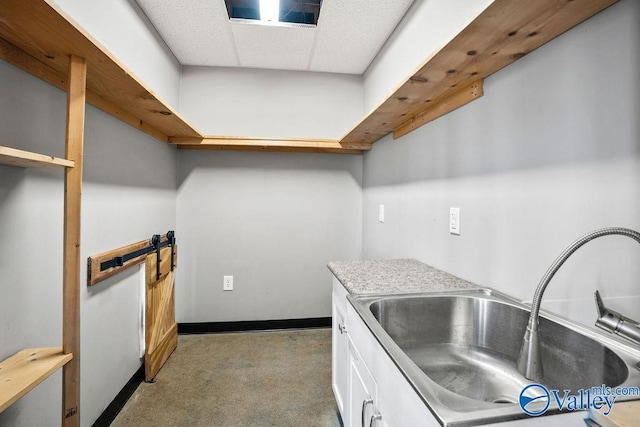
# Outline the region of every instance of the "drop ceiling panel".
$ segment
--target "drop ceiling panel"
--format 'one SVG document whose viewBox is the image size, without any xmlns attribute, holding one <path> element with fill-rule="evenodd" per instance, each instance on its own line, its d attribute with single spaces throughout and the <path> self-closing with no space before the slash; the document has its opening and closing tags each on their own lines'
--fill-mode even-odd
<svg viewBox="0 0 640 427">
<path fill-rule="evenodd" d="M 275 26 L 232 22 L 231 26 L 241 67 L 263 68 L 291 70 L 307 70 L 314 40 L 316 28 Z"/>
<path fill-rule="evenodd" d="M 310 65 L 312 70 L 317 71 L 356 74 L 362 74 L 376 55 L 407 10 L 414 0 L 366 0 L 332 1 L 327 0 L 323 2 L 318 27 L 318 32 L 314 54 Z"/>
<path fill-rule="evenodd" d="M 140 5 L 180 63 L 187 65 L 222 66 L 319 71 L 360 75 L 364 72 L 414 0 L 323 0 L 317 28 L 273 26 L 239 23 L 229 21 L 224 0 L 136 0 Z"/>
<path fill-rule="evenodd" d="M 223 0 L 191 0 L 187 1 L 165 0 L 136 0 L 181 64 L 194 65 L 239 66 L 228 21 L 226 9 Z"/>
</svg>

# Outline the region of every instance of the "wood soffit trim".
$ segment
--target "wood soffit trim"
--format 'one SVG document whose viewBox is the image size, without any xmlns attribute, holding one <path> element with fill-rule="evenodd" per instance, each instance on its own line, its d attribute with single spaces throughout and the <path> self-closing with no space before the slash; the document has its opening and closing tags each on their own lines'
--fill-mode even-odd
<svg viewBox="0 0 640 427">
<path fill-rule="evenodd" d="M 5 60 L 61 89 L 66 90 L 69 55 L 79 56 L 87 60 L 87 102 L 161 141 L 175 144 L 182 149 L 314 152 L 359 154 L 371 148 L 371 144 L 393 131 L 395 139 L 481 96 L 483 79 L 492 74 L 611 5 L 618 0 L 581 0 L 577 1 L 537 0 L 495 0 L 465 28 L 437 52 L 428 58 L 383 101 L 362 118 L 345 136 L 338 140 L 283 139 L 204 136 L 149 89 L 129 70 L 60 9 L 52 0 L 3 0 L 0 4 L 0 58 Z M 475 85 L 481 85 L 476 96 L 463 91 Z"/>
</svg>

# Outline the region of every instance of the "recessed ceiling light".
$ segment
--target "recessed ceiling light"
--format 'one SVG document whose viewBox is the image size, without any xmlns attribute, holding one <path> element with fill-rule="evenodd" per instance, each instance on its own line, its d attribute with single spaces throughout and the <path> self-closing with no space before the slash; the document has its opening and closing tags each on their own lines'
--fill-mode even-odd
<svg viewBox="0 0 640 427">
<path fill-rule="evenodd" d="M 322 0 L 225 0 L 229 17 L 232 22 L 239 22 L 285 26 L 316 26 L 318 21 Z"/>
<path fill-rule="evenodd" d="M 259 0 L 260 10 L 260 21 L 266 21 L 277 22 L 279 21 L 280 7 L 280 0 Z"/>
</svg>

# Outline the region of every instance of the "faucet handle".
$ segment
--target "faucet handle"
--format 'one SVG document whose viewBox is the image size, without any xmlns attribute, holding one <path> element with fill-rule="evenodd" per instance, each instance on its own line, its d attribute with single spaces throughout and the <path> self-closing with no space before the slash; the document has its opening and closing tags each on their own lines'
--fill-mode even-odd
<svg viewBox="0 0 640 427">
<path fill-rule="evenodd" d="M 612 333 L 618 333 L 620 325 L 620 321 L 624 318 L 621 314 L 615 311 L 609 309 L 605 307 L 602 299 L 600 295 L 598 290 L 595 290 L 595 296 L 596 304 L 598 312 L 598 318 L 596 321 L 595 326 Z"/>
<path fill-rule="evenodd" d="M 596 306 L 598 311 L 598 317 L 601 318 L 605 315 L 606 309 L 604 305 L 601 297 L 598 290 L 596 290 L 595 293 Z"/>
<path fill-rule="evenodd" d="M 618 312 L 612 310 L 605 307 L 599 292 L 596 289 L 595 296 L 596 304 L 598 312 L 598 318 L 594 325 L 604 330 L 618 335 L 640 344 L 640 324 L 632 319 L 627 318 Z"/>
</svg>

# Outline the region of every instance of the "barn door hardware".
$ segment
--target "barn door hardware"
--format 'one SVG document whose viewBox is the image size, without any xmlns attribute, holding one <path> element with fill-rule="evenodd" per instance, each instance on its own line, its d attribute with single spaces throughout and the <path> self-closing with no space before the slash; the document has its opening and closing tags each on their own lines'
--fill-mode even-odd
<svg viewBox="0 0 640 427">
<path fill-rule="evenodd" d="M 163 241 L 160 235 L 153 235 L 151 241 L 153 249 L 156 253 L 156 280 L 160 280 L 161 276 L 161 249 L 170 245 L 171 249 L 171 271 L 173 271 L 175 264 L 175 235 L 174 231 L 168 231 L 165 236 L 167 238 Z"/>
<path fill-rule="evenodd" d="M 159 280 L 161 276 L 161 248 L 160 244 L 161 242 L 160 235 L 153 235 L 151 241 L 156 254 L 156 280 Z"/>
<path fill-rule="evenodd" d="M 87 278 L 87 282 L 89 286 L 93 285 L 117 273 L 134 265 L 144 262 L 146 255 L 155 252 L 157 259 L 157 267 L 156 272 L 158 280 L 160 277 L 160 252 L 162 248 L 171 247 L 171 271 L 175 266 L 175 247 L 176 243 L 175 232 L 172 230 L 163 235 L 156 234 L 149 240 L 139 242 L 92 256 L 88 258 Z"/>
<path fill-rule="evenodd" d="M 175 243 L 176 241 L 175 236 L 175 232 L 173 231 L 168 231 L 166 235 L 171 247 L 171 271 L 173 271 L 175 267 Z"/>
</svg>

